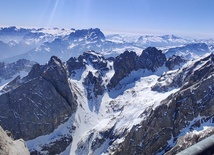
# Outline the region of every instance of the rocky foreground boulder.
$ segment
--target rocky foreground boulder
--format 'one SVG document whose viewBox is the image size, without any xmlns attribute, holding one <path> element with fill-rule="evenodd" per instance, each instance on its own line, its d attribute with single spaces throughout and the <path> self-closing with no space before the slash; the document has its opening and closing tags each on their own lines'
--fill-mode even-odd
<svg viewBox="0 0 214 155">
<path fill-rule="evenodd" d="M 8 136 L 6 132 L 0 127 L 0 154 L 3 155 L 30 155 L 30 153 L 27 148 L 25 142 L 21 139 L 17 140 L 13 140 L 12 138 Z"/>
</svg>

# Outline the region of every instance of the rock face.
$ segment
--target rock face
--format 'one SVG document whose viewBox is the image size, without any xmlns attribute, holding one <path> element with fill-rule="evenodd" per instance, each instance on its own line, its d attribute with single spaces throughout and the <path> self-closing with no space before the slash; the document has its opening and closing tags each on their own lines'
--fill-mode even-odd
<svg viewBox="0 0 214 155">
<path fill-rule="evenodd" d="M 176 55 L 171 56 L 167 61 L 166 64 L 165 64 L 168 69 L 171 70 L 176 66 L 178 66 L 182 63 L 186 61 L 181 57 Z"/>
<path fill-rule="evenodd" d="M 160 106 L 153 110 L 151 109 L 147 111 L 148 117 L 139 124 L 133 127 L 130 132 L 129 131 L 125 137 L 125 141 L 115 150 L 114 149 L 114 154 L 120 155 L 125 154 L 155 154 L 159 152 L 163 153 L 168 151 L 176 141 L 178 136 L 186 133 L 185 130 L 190 131 L 194 129 L 203 125 L 203 123 L 214 123 L 214 106 L 213 104 L 214 92 L 213 59 L 213 55 L 210 56 L 206 57 L 207 61 L 206 65 L 202 65 L 199 69 L 186 77 L 187 83 L 183 85 L 179 91 L 172 95 L 162 102 Z M 171 143 L 168 142 L 171 141 Z"/>
<path fill-rule="evenodd" d="M 97 98 L 99 96 L 97 95 L 102 95 L 104 91 L 105 87 L 102 85 L 102 81 L 103 82 L 101 77 L 99 73 L 97 73 L 97 77 L 92 74 L 92 72 L 89 72 L 83 84 L 85 85 L 87 92 L 87 98 L 90 99 L 95 98 L 93 97 Z"/>
<path fill-rule="evenodd" d="M 0 127 L 0 154 L 3 155 L 30 155 L 30 154 L 26 146 L 25 142 L 21 139 L 15 141 L 10 137 L 8 136 L 4 130 Z"/>
<path fill-rule="evenodd" d="M 79 70 L 84 70 L 86 69 L 86 65 L 91 65 L 94 69 L 98 70 L 103 73 L 105 74 L 104 72 L 109 70 L 109 68 L 107 66 L 107 60 L 101 55 L 93 51 L 87 51 L 89 52 L 84 52 L 82 56 L 81 54 L 78 58 L 72 57 L 66 62 L 66 65 L 68 69 L 70 77 L 71 76 L 75 76 L 78 70 L 79 73 L 81 71 Z"/>
<path fill-rule="evenodd" d="M 176 88 L 181 87 L 185 82 L 187 85 L 191 85 L 193 84 L 192 82 L 196 80 L 201 80 L 201 79 L 203 76 L 211 73 L 213 69 L 211 66 L 213 65 L 213 54 L 210 55 L 210 56 L 203 58 L 199 61 L 197 61 L 192 65 L 182 68 L 180 68 L 177 72 L 164 74 L 158 79 L 159 82 L 151 88 L 153 89 L 151 90 L 158 91 L 166 91 L 173 87 Z M 168 79 L 167 81 L 165 80 Z"/>
<path fill-rule="evenodd" d="M 116 86 L 119 82 L 121 80 L 134 70 L 135 70 L 135 64 L 139 57 L 135 54 L 137 53 L 130 51 L 132 52 L 126 51 L 124 53 L 116 57 L 114 63 L 114 67 L 115 73 L 110 82 L 110 83 L 109 87 L 112 88 Z"/>
<path fill-rule="evenodd" d="M 75 111 L 77 106 L 75 93 L 72 90 L 72 84 L 68 80 L 67 70 L 60 60 L 56 57 L 52 57 L 48 64 L 41 66 L 38 64 L 34 65 L 30 73 L 25 78 L 21 79 L 21 83 L 19 83 L 19 86 L 14 88 L 8 92 L 0 96 L 1 116 L 2 119 L 0 121 L 1 125 L 6 129 L 11 131 L 16 139 L 21 137 L 26 140 L 32 139 L 41 135 L 50 133 L 57 127 L 62 123 L 66 121 Z"/>
<path fill-rule="evenodd" d="M 148 48 L 144 50 L 140 56 L 136 56 L 138 55 L 134 52 L 125 51 L 124 53 L 120 55 L 115 58 L 114 65 L 115 73 L 110 82 L 109 88 L 114 88 L 119 82 L 121 80 L 133 71 L 135 71 L 141 69 L 145 69 L 150 70 L 154 72 L 158 68 L 162 66 L 166 62 L 166 58 L 164 54 L 163 54 L 161 50 L 158 50 L 154 47 L 148 47 Z"/>
</svg>

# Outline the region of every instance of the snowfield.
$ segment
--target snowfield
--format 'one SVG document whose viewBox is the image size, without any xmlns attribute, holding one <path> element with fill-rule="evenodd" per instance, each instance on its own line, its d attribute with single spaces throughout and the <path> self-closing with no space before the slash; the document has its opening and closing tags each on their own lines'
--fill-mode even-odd
<svg viewBox="0 0 214 155">
<path fill-rule="evenodd" d="M 100 146 L 98 150 L 90 150 L 91 146 L 87 146 L 92 144 L 95 139 L 100 136 L 99 133 L 105 131 L 114 127 L 113 132 L 118 135 L 122 134 L 125 130 L 129 130 L 135 125 L 141 122 L 146 116 L 142 116 L 142 114 L 149 106 L 154 108 L 159 105 L 160 102 L 171 94 L 177 91 L 179 89 L 174 89 L 166 93 L 162 93 L 156 92 L 151 90 L 151 87 L 156 83 L 159 76 L 155 75 L 150 75 L 141 78 L 133 84 L 135 85 L 128 89 L 121 94 L 116 94 L 117 98 L 111 98 L 107 91 L 100 100 L 100 108 L 98 113 L 92 111 L 87 102 L 86 96 L 87 95 L 83 94 L 78 97 L 79 107 L 76 113 L 75 118 L 75 123 L 76 129 L 73 136 L 73 141 L 71 145 L 71 150 L 70 154 L 91 154 L 98 155 L 104 152 L 108 149 L 109 145 L 109 140 L 107 139 L 102 146 Z M 82 93 L 84 93 L 84 90 L 80 80 L 76 82 Z M 111 147 L 123 142 L 123 137 L 114 142 Z"/>
</svg>

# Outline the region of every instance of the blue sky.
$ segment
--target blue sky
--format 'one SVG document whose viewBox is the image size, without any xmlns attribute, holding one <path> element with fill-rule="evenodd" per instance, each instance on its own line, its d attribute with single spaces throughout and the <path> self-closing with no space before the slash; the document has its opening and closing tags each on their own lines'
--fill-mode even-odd
<svg viewBox="0 0 214 155">
<path fill-rule="evenodd" d="M 11 25 L 29 27 L 48 27 L 71 28 L 81 29 L 84 28 L 93 28 L 97 27 L 106 32 L 115 32 L 151 34 L 171 34 L 202 37 L 214 37 L 214 0 L 2 0 L 0 7 L 0 25 L 3 26 L 13 26 Z"/>
</svg>

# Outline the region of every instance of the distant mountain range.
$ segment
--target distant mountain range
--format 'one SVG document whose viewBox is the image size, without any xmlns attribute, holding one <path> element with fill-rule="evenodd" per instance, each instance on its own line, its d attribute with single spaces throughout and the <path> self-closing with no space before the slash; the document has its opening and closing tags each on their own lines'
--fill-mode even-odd
<svg viewBox="0 0 214 155">
<path fill-rule="evenodd" d="M 51 29 L 40 28 L 38 29 L 31 29 L 11 27 L 0 28 L 0 52 L 1 56 L 0 61 L 13 62 L 23 58 L 29 60 L 38 62 L 43 64 L 47 62 L 52 55 L 56 55 L 65 62 L 69 57 L 73 56 L 77 56 L 89 50 L 93 50 L 103 54 L 107 56 L 115 56 L 127 50 L 132 50 L 139 54 L 141 53 L 141 51 L 147 47 L 152 46 L 165 48 L 169 48 L 173 46 L 181 46 L 186 45 L 192 43 L 206 43 L 210 46 L 214 41 L 213 39 L 201 40 L 187 39 L 172 35 L 155 36 L 150 35 L 140 36 L 131 36 L 115 34 L 105 36 L 101 30 L 97 28 L 93 29 L 88 29 L 78 30 L 72 29 L 68 30 L 55 28 Z"/>
</svg>

